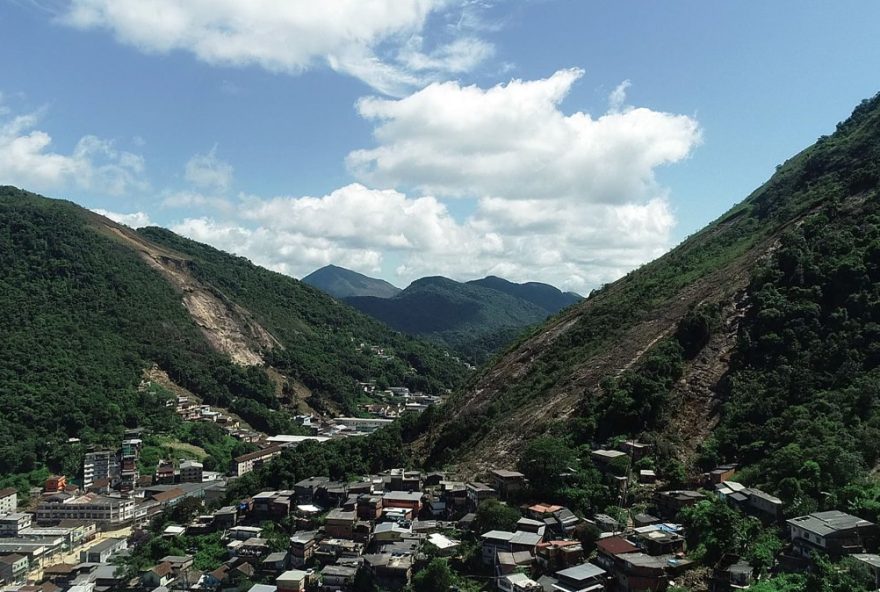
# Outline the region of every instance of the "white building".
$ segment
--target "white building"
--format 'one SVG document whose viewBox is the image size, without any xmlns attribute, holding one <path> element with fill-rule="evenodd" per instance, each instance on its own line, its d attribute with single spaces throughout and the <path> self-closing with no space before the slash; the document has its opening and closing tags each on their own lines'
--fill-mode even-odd
<svg viewBox="0 0 880 592">
<path fill-rule="evenodd" d="M 79 496 L 74 496 L 66 494 L 57 494 L 47 498 L 38 506 L 36 514 L 37 521 L 41 523 L 52 523 L 62 520 L 90 520 L 95 522 L 100 526 L 117 525 L 129 522 L 134 518 L 135 508 L 135 502 L 130 499 L 114 498 L 90 494 Z"/>
<path fill-rule="evenodd" d="M 83 466 L 83 484 L 84 488 L 89 488 L 97 481 L 107 479 L 112 483 L 116 481 L 120 478 L 120 469 L 117 452 L 108 450 L 102 450 L 100 451 L 90 452 L 85 455 Z"/>
</svg>

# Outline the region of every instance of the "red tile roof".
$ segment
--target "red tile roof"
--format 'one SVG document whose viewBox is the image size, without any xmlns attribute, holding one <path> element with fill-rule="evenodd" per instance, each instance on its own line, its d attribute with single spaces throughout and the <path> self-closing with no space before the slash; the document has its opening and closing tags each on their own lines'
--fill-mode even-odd
<svg viewBox="0 0 880 592">
<path fill-rule="evenodd" d="M 640 550 L 635 545 L 622 537 L 615 536 L 598 540 L 596 543 L 597 549 L 601 552 L 611 555 L 617 555 L 625 553 L 634 552 Z"/>
</svg>

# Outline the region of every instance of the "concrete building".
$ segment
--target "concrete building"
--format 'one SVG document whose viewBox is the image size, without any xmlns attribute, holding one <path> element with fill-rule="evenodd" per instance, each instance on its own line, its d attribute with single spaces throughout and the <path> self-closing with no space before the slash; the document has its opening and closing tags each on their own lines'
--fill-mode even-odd
<svg viewBox="0 0 880 592">
<path fill-rule="evenodd" d="M 80 552 L 80 561 L 83 563 L 107 563 L 113 555 L 128 548 L 126 539 L 111 538 L 103 541 L 86 550 Z"/>
<path fill-rule="evenodd" d="M 241 476 L 248 473 L 261 466 L 273 458 L 281 454 L 283 447 L 276 445 L 264 449 L 236 457 L 231 464 L 231 473 L 235 476 Z"/>
<path fill-rule="evenodd" d="M 15 554 L 0 556 L 0 582 L 4 582 L 7 584 L 17 584 L 24 583 L 29 569 L 29 561 L 27 555 Z"/>
<path fill-rule="evenodd" d="M 0 514 L 6 514 L 16 512 L 18 502 L 16 489 L 12 487 L 8 488 L 0 489 Z"/>
<path fill-rule="evenodd" d="M 118 483 L 120 476 L 120 468 L 118 456 L 116 451 L 104 450 L 86 453 L 83 464 L 83 487 L 87 489 L 93 485 L 96 481 L 103 480 L 107 480 L 112 484 Z"/>
<path fill-rule="evenodd" d="M 875 533 L 876 528 L 873 523 L 845 513 L 835 510 L 833 511 L 819 512 L 787 520 L 793 551 L 804 557 L 809 557 L 815 550 L 833 557 L 864 552 L 864 540 Z"/>
<path fill-rule="evenodd" d="M 42 524 L 50 524 L 65 520 L 92 520 L 101 527 L 121 525 L 129 522 L 134 518 L 135 502 L 129 499 L 105 497 L 91 493 L 80 496 L 65 494 L 58 494 L 47 498 L 38 506 L 36 514 L 37 521 Z"/>
<path fill-rule="evenodd" d="M 180 478 L 180 482 L 203 483 L 203 464 L 192 460 L 185 460 L 179 464 Z"/>
<path fill-rule="evenodd" d="M 28 513 L 12 513 L 4 516 L 0 516 L 0 537 L 17 537 L 21 531 L 32 526 L 32 514 Z"/>
</svg>

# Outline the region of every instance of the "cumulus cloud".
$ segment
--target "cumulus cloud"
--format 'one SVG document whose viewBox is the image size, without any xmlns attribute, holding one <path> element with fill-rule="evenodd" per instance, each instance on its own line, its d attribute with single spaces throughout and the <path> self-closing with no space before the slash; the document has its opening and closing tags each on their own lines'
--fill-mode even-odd
<svg viewBox="0 0 880 592">
<path fill-rule="evenodd" d="M 439 75 L 472 67 L 492 53 L 486 44 L 454 39 L 427 54 L 412 49 L 412 39 L 420 35 L 429 16 L 453 10 L 473 12 L 473 7 L 463 0 L 337 0 L 330 2 L 307 0 L 226 0 L 219 2 L 207 0 L 72 0 L 61 21 L 81 29 L 104 29 L 112 32 L 118 40 L 147 52 L 164 53 L 184 49 L 208 64 L 241 66 L 256 65 L 271 71 L 296 74 L 319 65 L 328 65 L 338 71 L 358 77 L 383 93 L 396 94 Z M 469 57 L 465 54 L 469 48 L 479 52 Z"/>
<path fill-rule="evenodd" d="M 562 200 L 550 204 L 545 200 L 507 202 L 498 198 L 481 199 L 473 214 L 458 221 L 442 201 L 432 196 L 411 197 L 394 190 L 372 189 L 360 184 L 352 184 L 320 197 L 243 197 L 236 212 L 222 220 L 215 217 L 189 218 L 172 227 L 176 232 L 244 256 L 268 268 L 299 277 L 331 262 L 366 273 L 389 272 L 388 265 L 394 267 L 395 281 L 403 285 L 420 276 L 440 274 L 463 280 L 495 273 L 516 281 L 541 280 L 581 292 L 612 279 L 668 249 L 669 233 L 675 221 L 664 198 L 656 198 L 644 204 L 613 205 L 568 203 Z"/>
<path fill-rule="evenodd" d="M 372 97 L 359 100 L 357 107 L 362 117 L 374 122 L 377 147 L 352 151 L 347 158 L 349 168 L 360 180 L 379 186 L 403 186 L 438 195 L 464 197 L 502 197 L 506 199 L 575 199 L 598 203 L 627 203 L 652 197 L 658 190 L 653 169 L 685 159 L 700 140 L 699 124 L 691 117 L 638 108 L 622 108 L 626 86 L 619 87 L 612 99 L 615 108 L 595 119 L 585 112 L 563 113 L 559 105 L 583 73 L 580 69 L 560 70 L 546 79 L 530 81 L 516 80 L 487 89 L 451 82 L 435 83 L 403 99 L 393 100 Z"/>
<path fill-rule="evenodd" d="M 60 188 L 76 187 L 116 196 L 126 194 L 133 190 L 144 190 L 149 187 L 144 177 L 144 160 L 141 156 L 114 148 L 114 142 L 91 135 L 83 136 L 68 155 L 56 152 L 51 149 L 52 139 L 47 132 L 37 129 L 41 112 L 11 116 L 8 107 L 0 110 L 0 182 L 17 185 L 33 190 L 44 191 Z"/>
<path fill-rule="evenodd" d="M 126 225 L 135 228 L 140 228 L 153 225 L 148 215 L 141 211 L 130 213 L 122 213 L 110 211 L 102 209 L 94 209 L 93 211 L 98 214 L 106 217 L 118 223 Z"/>
<path fill-rule="evenodd" d="M 216 145 L 207 153 L 194 155 L 187 163 L 185 169 L 185 179 L 197 187 L 211 189 L 222 192 L 227 190 L 231 186 L 233 178 L 233 167 L 228 163 L 216 157 L 217 146 Z"/>
</svg>

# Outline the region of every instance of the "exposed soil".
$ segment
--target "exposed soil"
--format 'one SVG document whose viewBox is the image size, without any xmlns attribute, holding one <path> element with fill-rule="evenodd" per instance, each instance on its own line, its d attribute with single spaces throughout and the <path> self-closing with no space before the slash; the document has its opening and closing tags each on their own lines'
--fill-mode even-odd
<svg viewBox="0 0 880 592">
<path fill-rule="evenodd" d="M 198 281 L 190 272 L 190 261 L 182 255 L 155 245 L 126 227 L 98 218 L 102 230 L 136 250 L 146 263 L 158 271 L 181 293 L 183 304 L 210 344 L 215 350 L 228 356 L 234 363 L 245 366 L 260 365 L 264 363 L 260 351 L 282 346 L 276 338 L 252 318 L 249 312 L 227 298 L 217 290 Z"/>
</svg>

